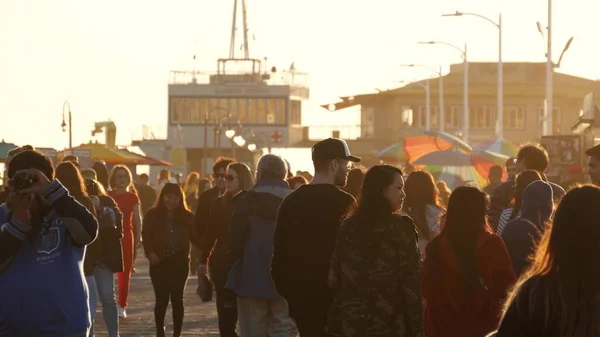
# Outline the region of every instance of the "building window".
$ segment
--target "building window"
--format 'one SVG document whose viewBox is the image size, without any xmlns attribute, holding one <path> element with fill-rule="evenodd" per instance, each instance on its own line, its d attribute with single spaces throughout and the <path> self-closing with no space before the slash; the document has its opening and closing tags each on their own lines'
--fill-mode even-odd
<svg viewBox="0 0 600 337">
<path fill-rule="evenodd" d="M 211 123 L 215 123 L 218 122 L 218 118 L 219 100 L 217 99 L 210 99 L 209 108 L 209 120 Z"/>
<path fill-rule="evenodd" d="M 207 119 L 210 118 L 206 115 L 209 113 L 209 99 L 205 98 L 200 98 L 200 111 L 202 123 L 204 123 L 206 118 Z"/>
<path fill-rule="evenodd" d="M 374 108 L 363 108 L 361 124 L 361 138 L 366 139 L 371 139 L 375 138 L 375 113 Z"/>
<path fill-rule="evenodd" d="M 228 100 L 226 99 L 218 99 L 218 105 L 216 111 L 216 120 L 220 123 L 221 123 L 226 120 L 229 121 Z"/>
<path fill-rule="evenodd" d="M 180 98 L 171 98 L 171 123 L 177 124 L 180 123 L 180 107 L 181 101 L 180 103 Z"/>
<path fill-rule="evenodd" d="M 287 113 L 286 106 L 286 99 L 280 98 L 282 99 L 277 99 L 276 114 L 275 123 L 281 125 L 285 125 L 286 123 L 286 111 Z"/>
<path fill-rule="evenodd" d="M 431 105 L 430 108 L 431 113 L 430 118 L 430 127 L 433 128 L 438 128 L 439 123 L 439 119 L 438 108 L 439 107 Z M 418 124 L 417 124 L 419 128 L 426 128 L 427 108 L 426 106 L 419 106 L 418 115 L 419 113 L 418 120 Z"/>
<path fill-rule="evenodd" d="M 301 101 L 291 100 L 290 101 L 290 124 L 293 125 L 301 125 L 302 121 L 301 114 Z"/>
<path fill-rule="evenodd" d="M 265 124 L 267 121 L 267 116 L 266 118 L 267 112 L 266 103 L 266 99 L 257 99 L 257 112 L 256 123 L 259 124 Z"/>
<path fill-rule="evenodd" d="M 249 97 L 248 102 L 248 114 L 247 123 L 256 123 L 257 113 L 257 100 Z"/>
<path fill-rule="evenodd" d="M 231 120 L 233 121 L 237 121 L 239 120 L 238 113 L 238 104 L 237 98 L 230 98 L 232 99 L 227 99 L 228 103 L 228 112 Z"/>
<path fill-rule="evenodd" d="M 448 129 L 460 129 L 462 128 L 462 124 L 463 106 L 458 106 L 454 105 L 456 106 L 451 106 L 450 110 L 446 110 L 444 111 L 445 115 L 445 128 Z"/>
<path fill-rule="evenodd" d="M 248 103 L 247 105 L 248 99 L 246 98 L 241 98 L 237 100 L 238 114 L 238 119 L 243 123 L 247 123 L 247 113 Z"/>
<path fill-rule="evenodd" d="M 187 98 L 182 98 L 182 104 L 181 121 L 182 123 L 186 123 L 186 124 L 190 122 L 190 106 L 189 101 L 191 101 Z"/>
<path fill-rule="evenodd" d="M 495 108 L 488 106 L 480 106 L 476 107 L 475 111 L 470 111 L 471 116 L 470 117 L 470 127 L 477 129 L 493 129 L 496 123 L 495 112 Z"/>
<path fill-rule="evenodd" d="M 275 117 L 276 99 L 267 99 L 267 112 L 266 116 L 267 120 L 267 124 L 276 124 Z"/>
<path fill-rule="evenodd" d="M 200 121 L 200 100 L 197 98 L 192 98 L 191 100 L 190 98 L 191 104 L 191 122 L 194 123 L 199 123 Z"/>
<path fill-rule="evenodd" d="M 503 127 L 506 129 L 521 129 L 519 130 L 525 129 L 525 106 L 505 106 L 504 109 Z"/>
<path fill-rule="evenodd" d="M 562 116 L 562 111 L 560 107 L 554 106 L 553 109 L 552 127 L 553 129 L 552 133 L 555 134 L 561 134 Z M 539 108 L 538 119 L 540 127 L 539 131 L 540 136 L 541 135 L 543 131 L 544 115 L 544 108 L 543 106 Z"/>
</svg>

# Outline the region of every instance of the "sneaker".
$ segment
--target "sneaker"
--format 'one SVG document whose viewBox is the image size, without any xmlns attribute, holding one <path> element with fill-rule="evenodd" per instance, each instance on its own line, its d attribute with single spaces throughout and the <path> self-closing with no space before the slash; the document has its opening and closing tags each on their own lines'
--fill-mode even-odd
<svg viewBox="0 0 600 337">
<path fill-rule="evenodd" d="M 126 309 L 122 307 L 118 307 L 118 312 L 119 318 L 126 318 L 127 316 Z"/>
</svg>

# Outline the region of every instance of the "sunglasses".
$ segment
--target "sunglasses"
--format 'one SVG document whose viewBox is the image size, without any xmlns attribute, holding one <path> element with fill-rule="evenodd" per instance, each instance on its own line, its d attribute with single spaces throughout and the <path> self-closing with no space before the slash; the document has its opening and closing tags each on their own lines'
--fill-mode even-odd
<svg viewBox="0 0 600 337">
<path fill-rule="evenodd" d="M 224 179 L 229 182 L 231 182 L 235 180 L 236 178 L 237 180 L 237 176 L 231 175 L 224 175 Z"/>
</svg>

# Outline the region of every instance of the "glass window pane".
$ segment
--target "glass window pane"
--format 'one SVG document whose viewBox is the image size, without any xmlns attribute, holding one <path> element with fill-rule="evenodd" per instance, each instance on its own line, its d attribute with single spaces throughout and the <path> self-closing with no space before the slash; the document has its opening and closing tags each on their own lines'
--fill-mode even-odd
<svg viewBox="0 0 600 337">
<path fill-rule="evenodd" d="M 238 119 L 238 111 L 237 98 L 232 98 L 228 99 L 230 118 L 231 121 L 237 121 Z"/>
<path fill-rule="evenodd" d="M 219 99 L 218 102 L 219 100 L 217 111 L 217 121 L 221 123 L 227 120 L 228 120 L 228 100 L 226 99 Z"/>
<path fill-rule="evenodd" d="M 210 123 L 214 124 L 218 122 L 218 112 L 219 100 L 217 99 L 210 99 L 209 108 L 209 119 Z"/>
<path fill-rule="evenodd" d="M 270 124 L 275 124 L 275 109 L 276 103 L 275 99 L 268 99 L 267 102 L 267 123 Z"/>
<path fill-rule="evenodd" d="M 171 123 L 179 123 L 180 121 L 180 99 L 178 98 L 171 98 Z"/>
<path fill-rule="evenodd" d="M 182 115 L 181 122 L 184 123 L 189 123 L 190 121 L 190 112 L 189 99 L 187 98 L 183 98 L 182 101 L 182 112 L 181 117 Z"/>
<path fill-rule="evenodd" d="M 266 99 L 257 99 L 257 114 L 256 123 L 259 124 L 264 124 L 267 122 L 266 115 L 267 114 L 266 107 Z"/>
<path fill-rule="evenodd" d="M 238 118 L 242 124 L 246 123 L 247 121 L 247 99 L 245 98 L 239 98 L 237 102 L 237 108 Z"/>
<path fill-rule="evenodd" d="M 199 123 L 200 121 L 200 103 L 198 98 L 192 98 L 191 101 L 191 122 L 194 123 Z"/>
<path fill-rule="evenodd" d="M 286 107 L 286 100 L 284 99 L 279 99 L 277 100 L 276 119 L 276 123 L 282 125 L 286 123 L 286 118 L 287 114 Z"/>
<path fill-rule="evenodd" d="M 209 110 L 209 99 L 205 98 L 201 98 L 199 99 L 200 103 L 200 115 L 201 123 L 204 123 L 208 116 L 207 115 L 207 114 Z"/>
<path fill-rule="evenodd" d="M 248 110 L 247 123 L 252 124 L 256 123 L 257 113 L 256 109 L 256 105 L 257 101 L 255 99 L 249 98 L 248 101 Z"/>
</svg>

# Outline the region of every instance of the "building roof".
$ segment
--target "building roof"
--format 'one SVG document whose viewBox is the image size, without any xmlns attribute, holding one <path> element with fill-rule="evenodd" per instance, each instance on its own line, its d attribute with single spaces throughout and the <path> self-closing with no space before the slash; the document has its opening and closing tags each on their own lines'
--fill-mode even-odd
<svg viewBox="0 0 600 337">
<path fill-rule="evenodd" d="M 504 96 L 544 96 L 546 88 L 546 63 L 513 62 L 503 64 L 504 85 Z M 340 102 L 324 104 L 320 106 L 329 110 L 339 110 L 366 103 L 371 103 L 375 100 L 384 100 L 392 96 L 396 97 L 401 96 L 411 97 L 424 95 L 423 85 L 429 84 L 431 96 L 437 96 L 439 78 L 432 78 L 409 83 L 401 87 L 374 93 L 340 97 Z M 497 97 L 497 63 L 483 62 L 476 63 L 469 63 L 469 95 L 483 97 L 488 96 Z M 600 93 L 600 81 L 574 76 L 554 71 L 553 78 L 555 97 L 563 96 L 581 100 L 582 92 L 594 91 Z M 444 96 L 462 96 L 464 79 L 464 63 L 451 65 L 449 73 L 443 76 Z"/>
</svg>

